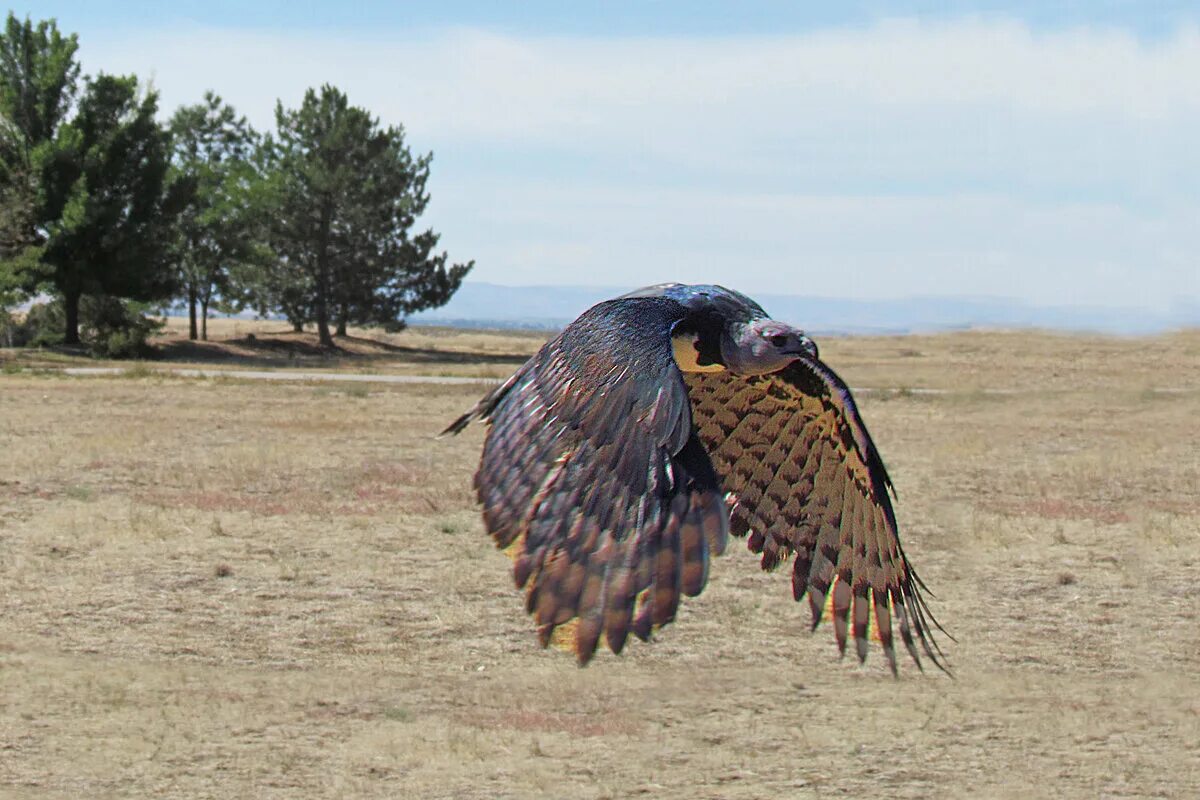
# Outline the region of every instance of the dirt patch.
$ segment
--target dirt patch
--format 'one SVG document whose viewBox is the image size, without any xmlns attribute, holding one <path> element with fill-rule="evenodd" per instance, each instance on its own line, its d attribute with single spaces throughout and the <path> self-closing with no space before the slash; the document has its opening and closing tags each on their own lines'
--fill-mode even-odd
<svg viewBox="0 0 1200 800">
<path fill-rule="evenodd" d="M 1088 520 L 1107 525 L 1131 522 L 1132 516 L 1126 510 L 1110 504 L 1091 502 L 1093 503 L 1056 498 L 1042 498 L 1029 500 L 995 504 L 985 507 L 996 513 L 1013 516 L 1030 516 L 1048 520 Z"/>
</svg>

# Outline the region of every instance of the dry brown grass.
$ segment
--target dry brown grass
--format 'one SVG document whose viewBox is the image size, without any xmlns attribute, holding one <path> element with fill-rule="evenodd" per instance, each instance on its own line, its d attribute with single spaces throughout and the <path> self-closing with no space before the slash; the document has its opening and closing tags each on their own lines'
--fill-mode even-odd
<svg viewBox="0 0 1200 800">
<path fill-rule="evenodd" d="M 17 797 L 656 797 L 1186 797 L 1200 794 L 1200 425 L 1200 334 L 1141 340 L 973 333 L 824 341 L 823 354 L 857 386 L 951 388 L 945 396 L 889 392 L 861 399 L 900 490 L 899 515 L 909 552 L 937 595 L 933 607 L 960 642 L 949 647 L 957 679 L 905 669 L 895 682 L 875 652 L 864 668 L 838 661 L 830 632 L 806 635 L 807 612 L 792 602 L 786 575 L 764 575 L 741 546 L 715 565 L 710 586 L 652 646 L 634 643 L 620 659 L 603 654 L 585 671 L 564 654 L 540 650 L 508 576 L 508 562 L 485 539 L 468 489 L 482 433 L 436 442 L 432 434 L 477 396 L 470 386 L 335 387 L 206 380 L 65 378 L 0 374 L 0 794 Z M 513 341 L 501 337 L 489 352 L 513 351 Z M 1012 396 L 979 390 L 1021 388 Z"/>
</svg>

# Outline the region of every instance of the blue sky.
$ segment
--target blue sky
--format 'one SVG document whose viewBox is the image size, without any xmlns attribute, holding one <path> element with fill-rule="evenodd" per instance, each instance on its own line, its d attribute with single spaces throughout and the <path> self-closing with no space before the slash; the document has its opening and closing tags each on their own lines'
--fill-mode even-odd
<svg viewBox="0 0 1200 800">
<path fill-rule="evenodd" d="M 455 259 L 476 258 L 475 279 L 512 284 L 634 285 L 663 280 L 716 281 L 749 291 L 873 298 L 931 295 L 997 296 L 1050 305 L 1133 306 L 1160 313 L 1200 304 L 1200 20 L 1196 4 L 1115 2 L 1037 3 L 537 2 L 406 3 L 61 2 L 12 6 L 18 14 L 57 17 L 63 30 L 79 32 L 85 71 L 135 72 L 154 81 L 166 113 L 211 87 L 266 130 L 276 98 L 294 106 L 308 86 L 330 81 L 389 123 L 404 123 L 414 149 L 435 152 L 429 221 Z"/>
<path fill-rule="evenodd" d="M 803 2 L 796 0 L 691 0 L 687 2 L 656 0 L 526 0 L 506 3 L 489 0 L 427 2 L 365 1 L 346 3 L 282 0 L 251 2 L 232 0 L 176 0 L 172 2 L 70 1 L 16 5 L 16 12 L 75 20 L 77 26 L 94 29 L 170 25 L 187 23 L 272 30 L 329 29 L 348 31 L 434 29 L 463 26 L 517 34 L 565 34 L 589 36 L 769 34 L 810 30 L 823 27 L 865 25 L 887 17 L 942 19 L 969 16 L 1000 19 L 1020 19 L 1041 31 L 1087 26 L 1110 26 L 1132 31 L 1143 37 L 1160 37 L 1197 18 L 1196 3 L 1167 0 L 1119 0 L 992 2 L 935 1 Z"/>
</svg>

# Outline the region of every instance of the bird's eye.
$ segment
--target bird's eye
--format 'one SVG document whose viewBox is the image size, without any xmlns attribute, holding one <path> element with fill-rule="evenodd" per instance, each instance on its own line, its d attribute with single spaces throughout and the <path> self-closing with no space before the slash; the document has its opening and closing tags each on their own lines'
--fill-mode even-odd
<svg viewBox="0 0 1200 800">
<path fill-rule="evenodd" d="M 776 347 L 782 347 L 786 345 L 788 341 L 788 337 L 783 334 L 777 334 L 769 337 L 769 342 Z"/>
</svg>

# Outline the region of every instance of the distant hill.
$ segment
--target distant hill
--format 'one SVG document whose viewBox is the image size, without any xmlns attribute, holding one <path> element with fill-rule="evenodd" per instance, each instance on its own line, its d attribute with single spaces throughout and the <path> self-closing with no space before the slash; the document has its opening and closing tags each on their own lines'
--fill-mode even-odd
<svg viewBox="0 0 1200 800">
<path fill-rule="evenodd" d="M 917 297 L 887 300 L 860 300 L 826 297 L 751 293 L 753 297 L 776 319 L 791 322 L 815 334 L 890 334 L 975 328 L 1027 328 L 1134 335 L 1200 326 L 1200 302 L 1180 300 L 1171 311 L 1163 313 L 1130 307 L 1040 306 L 1007 299 L 974 297 Z M 590 306 L 637 287 L 529 286 L 507 286 L 481 282 L 465 282 L 445 307 L 413 315 L 410 324 L 486 328 L 558 329 L 566 325 Z M 178 305 L 166 309 L 168 316 L 186 315 L 186 307 Z M 23 311 L 33 302 L 46 302 L 49 298 L 41 296 L 16 308 Z M 244 312 L 240 317 L 253 318 L 253 312 Z"/>
<path fill-rule="evenodd" d="M 1075 306 L 1035 306 L 1008 299 L 964 297 L 920 297 L 892 300 L 861 300 L 754 293 L 753 297 L 775 318 L 791 322 L 815 333 L 899 333 L 985 327 L 1033 327 L 1060 330 L 1133 334 L 1152 333 L 1182 327 L 1200 326 L 1200 304 L 1180 303 L 1171 313 L 1157 314 L 1140 309 Z M 621 294 L 635 287 L 509 286 L 467 281 L 446 306 L 412 316 L 410 323 L 482 327 L 560 328 L 595 303 Z"/>
</svg>

